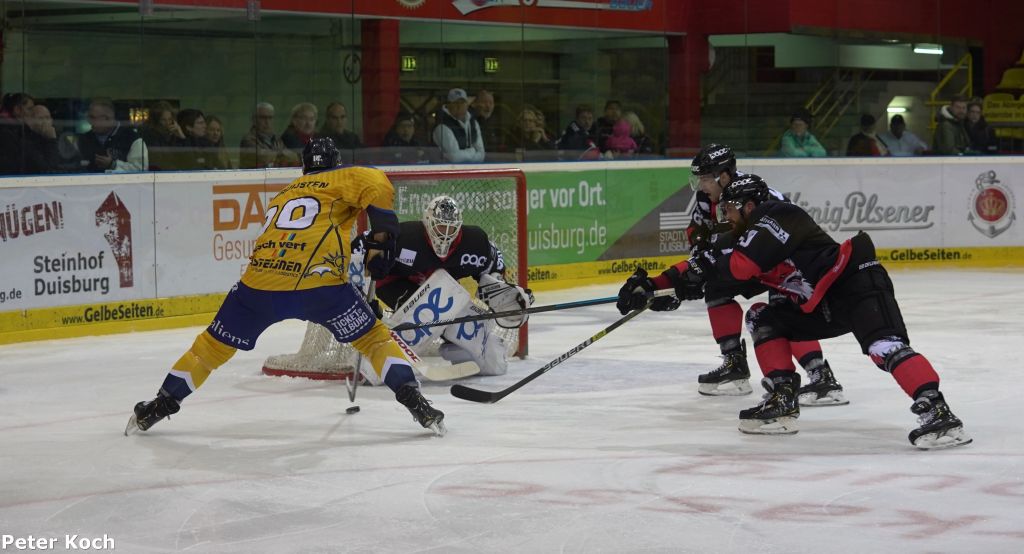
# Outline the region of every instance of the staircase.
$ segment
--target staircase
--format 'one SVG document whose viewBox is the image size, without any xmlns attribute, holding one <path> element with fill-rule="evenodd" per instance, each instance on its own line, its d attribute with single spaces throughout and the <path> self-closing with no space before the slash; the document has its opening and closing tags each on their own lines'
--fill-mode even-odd
<svg viewBox="0 0 1024 554">
<path fill-rule="evenodd" d="M 831 155 L 843 155 L 848 138 L 858 130 L 860 113 L 871 113 L 883 121 L 885 106 L 892 97 L 885 82 L 870 81 L 869 74 L 852 70 L 836 71 L 825 68 L 807 68 L 796 71 L 797 83 L 766 83 L 750 82 L 751 72 L 746 70 L 742 60 L 737 61 L 737 55 L 733 53 L 720 60 L 705 79 L 704 101 L 701 117 L 702 143 L 716 142 L 729 144 L 739 156 L 756 157 L 776 155 L 781 134 L 788 128 L 790 115 L 813 99 L 811 110 L 817 116 L 811 130 Z"/>
</svg>

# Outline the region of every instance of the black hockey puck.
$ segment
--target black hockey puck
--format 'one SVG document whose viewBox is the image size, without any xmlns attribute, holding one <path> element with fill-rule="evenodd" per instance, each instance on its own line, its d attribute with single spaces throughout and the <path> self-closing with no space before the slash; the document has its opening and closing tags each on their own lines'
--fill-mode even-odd
<svg viewBox="0 0 1024 554">
<path fill-rule="evenodd" d="M 359 406 L 352 406 L 346 409 L 346 414 L 352 414 L 357 413 L 361 410 Z"/>
</svg>

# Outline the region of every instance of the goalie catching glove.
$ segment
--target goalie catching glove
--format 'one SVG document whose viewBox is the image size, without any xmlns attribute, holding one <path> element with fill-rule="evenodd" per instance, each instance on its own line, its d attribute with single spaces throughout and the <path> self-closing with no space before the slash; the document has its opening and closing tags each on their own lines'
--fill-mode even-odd
<svg viewBox="0 0 1024 554">
<path fill-rule="evenodd" d="M 650 301 L 650 310 L 655 311 L 671 311 L 677 309 L 680 304 L 680 300 L 672 296 L 663 296 L 654 298 L 654 291 L 658 288 L 643 268 L 639 267 L 627 280 L 619 292 L 616 307 L 623 316 L 633 310 L 644 308 Z"/>
<path fill-rule="evenodd" d="M 520 310 L 527 310 L 534 302 L 534 297 L 530 289 L 525 289 L 516 285 L 506 283 L 499 274 L 484 274 L 479 280 L 478 284 L 477 297 L 486 303 L 492 311 L 497 312 Z M 495 319 L 498 326 L 509 329 L 521 327 L 529 319 L 526 312 L 512 316 Z"/>
</svg>

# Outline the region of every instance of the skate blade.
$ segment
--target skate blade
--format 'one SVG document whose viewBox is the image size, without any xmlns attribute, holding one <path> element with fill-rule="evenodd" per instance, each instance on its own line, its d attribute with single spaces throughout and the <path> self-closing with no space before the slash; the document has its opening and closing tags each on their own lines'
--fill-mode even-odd
<svg viewBox="0 0 1024 554">
<path fill-rule="evenodd" d="M 956 427 L 948 430 L 925 434 L 918 438 L 913 442 L 914 446 L 922 450 L 936 450 L 950 448 L 970 444 L 974 440 L 960 427 Z"/>
<path fill-rule="evenodd" d="M 137 433 L 141 431 L 138 426 L 136 414 L 132 414 L 126 427 L 124 431 L 124 435 L 127 436 Z"/>
<path fill-rule="evenodd" d="M 833 406 L 848 405 L 849 401 L 845 397 L 841 391 L 830 391 L 826 396 L 818 398 L 817 393 L 810 392 L 799 395 L 799 405 L 804 406 L 816 407 L 823 406 Z"/>
<path fill-rule="evenodd" d="M 447 430 L 442 419 L 433 422 L 426 427 L 433 431 L 437 437 L 443 437 L 447 432 Z"/>
<path fill-rule="evenodd" d="M 738 428 L 741 432 L 748 434 L 779 435 L 788 435 L 795 434 L 799 431 L 796 417 L 789 416 L 766 420 L 740 420 Z"/>
<path fill-rule="evenodd" d="M 752 390 L 749 380 L 738 380 L 722 383 L 699 383 L 698 391 L 701 395 L 710 396 L 739 396 L 751 394 Z"/>
</svg>

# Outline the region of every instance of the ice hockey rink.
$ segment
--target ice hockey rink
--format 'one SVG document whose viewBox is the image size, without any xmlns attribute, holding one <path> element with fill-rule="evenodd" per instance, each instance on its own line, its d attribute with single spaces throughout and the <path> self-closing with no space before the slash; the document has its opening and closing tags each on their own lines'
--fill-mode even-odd
<svg viewBox="0 0 1024 554">
<path fill-rule="evenodd" d="M 448 435 L 440 439 L 421 429 L 387 389 L 359 389 L 360 414 L 345 415 L 350 405 L 343 384 L 261 376 L 265 356 L 297 349 L 305 324 L 290 321 L 271 328 L 253 352 L 240 352 L 183 405 L 181 412 L 142 435 L 122 435 L 132 404 L 152 397 L 170 365 L 202 329 L 196 328 L 0 346 L 0 534 L 16 538 L 53 538 L 54 551 L 63 551 L 65 535 L 110 539 L 117 552 L 466 552 L 1024 552 L 1024 435 L 1021 425 L 1024 273 L 1005 271 L 893 271 L 893 277 L 915 349 L 927 355 L 940 372 L 946 397 L 975 442 L 965 447 L 927 453 L 911 447 L 905 435 L 916 425 L 909 401 L 890 376 L 875 368 L 849 336 L 822 343 L 851 405 L 803 409 L 795 436 L 747 436 L 736 431 L 737 411 L 755 404 L 759 396 L 707 398 L 696 393 L 696 376 L 719 363 L 702 302 L 692 302 L 671 313 L 645 313 L 495 405 L 478 405 L 453 398 L 444 384 L 425 383 L 425 394 L 447 414 Z M 613 305 L 536 315 L 530 322 L 530 358 L 513 363 L 507 376 L 471 379 L 466 384 L 500 390 L 618 319 Z M 538 293 L 538 305 L 614 295 L 617 285 Z"/>
</svg>

